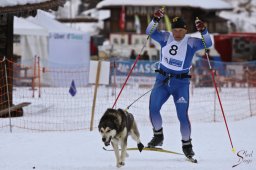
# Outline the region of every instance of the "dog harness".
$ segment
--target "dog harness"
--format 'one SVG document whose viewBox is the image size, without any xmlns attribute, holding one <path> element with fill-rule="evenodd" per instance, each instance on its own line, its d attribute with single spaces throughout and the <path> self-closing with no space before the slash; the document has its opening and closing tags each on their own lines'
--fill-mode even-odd
<svg viewBox="0 0 256 170">
<path fill-rule="evenodd" d="M 122 121 L 120 127 L 117 131 L 117 135 L 118 134 L 123 131 L 125 127 L 127 128 L 127 132 L 129 132 L 131 130 L 134 119 L 133 115 L 132 114 L 128 112 L 123 110 L 124 109 L 119 109 L 117 110 L 121 113 Z"/>
</svg>

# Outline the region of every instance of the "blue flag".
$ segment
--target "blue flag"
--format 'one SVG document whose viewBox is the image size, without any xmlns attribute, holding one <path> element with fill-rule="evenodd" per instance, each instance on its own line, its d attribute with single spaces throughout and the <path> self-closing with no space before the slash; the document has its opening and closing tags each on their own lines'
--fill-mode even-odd
<svg viewBox="0 0 256 170">
<path fill-rule="evenodd" d="M 74 80 L 72 80 L 71 85 L 69 91 L 70 95 L 75 96 L 77 92 Z"/>
</svg>

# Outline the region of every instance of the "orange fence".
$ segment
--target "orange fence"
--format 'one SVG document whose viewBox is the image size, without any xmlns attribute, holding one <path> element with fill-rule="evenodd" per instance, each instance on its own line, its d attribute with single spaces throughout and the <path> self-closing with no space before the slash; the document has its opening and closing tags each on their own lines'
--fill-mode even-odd
<svg viewBox="0 0 256 170">
<path fill-rule="evenodd" d="M 85 67 L 68 68 L 62 69 L 44 66 L 39 57 L 35 57 L 32 65 L 24 65 L 7 61 L 0 61 L 0 105 L 10 104 L 7 109 L 15 108 L 17 105 L 16 111 L 20 113 L 18 117 L 9 117 L 8 112 L 2 108 L 0 111 L 0 130 L 13 129 L 23 129 L 41 131 L 68 131 L 89 129 L 94 95 L 95 85 L 88 83 L 89 68 Z M 227 117 L 227 121 L 232 121 L 246 118 L 256 115 L 256 68 L 255 63 L 219 63 L 219 67 L 215 67 L 216 71 L 216 79 L 220 92 L 220 96 L 222 100 L 225 113 Z M 206 122 L 223 121 L 219 106 L 208 69 L 203 66 L 194 66 L 191 71 L 192 76 L 189 114 L 191 121 L 198 122 Z M 97 94 L 94 121 L 95 128 L 100 118 L 107 108 L 112 106 L 123 82 L 123 80 L 127 75 L 124 70 L 129 71 L 129 67 L 125 68 L 119 64 L 124 61 L 111 61 L 111 71 L 109 79 L 111 80 L 109 85 L 99 85 Z M 152 88 L 155 76 L 153 64 L 145 69 L 141 67 L 136 68 L 117 103 L 117 108 L 125 108 L 139 97 Z M 148 110 L 149 94 L 136 102 L 129 110 L 133 114 L 140 125 L 149 124 Z M 164 123 L 177 123 L 175 107 L 171 97 L 162 108 L 162 114 Z M 6 101 L 7 91 L 6 76 L 4 68 L 6 63 L 14 66 L 8 69 L 8 80 L 13 80 L 7 84 L 12 84 L 10 95 L 12 101 Z M 147 70 L 148 72 L 140 72 Z M 127 61 L 131 63 L 134 61 Z"/>
</svg>

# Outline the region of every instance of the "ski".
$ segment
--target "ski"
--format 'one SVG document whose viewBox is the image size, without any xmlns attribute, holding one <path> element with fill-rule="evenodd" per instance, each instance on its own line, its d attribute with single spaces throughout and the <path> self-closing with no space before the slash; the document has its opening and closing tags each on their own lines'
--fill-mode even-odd
<svg viewBox="0 0 256 170">
<path fill-rule="evenodd" d="M 143 148 L 143 151 L 151 151 L 160 152 L 174 154 L 180 155 L 184 155 L 184 154 L 168 150 L 161 148 L 152 148 L 147 147 Z M 130 149 L 130 151 L 137 150 L 139 149 L 135 147 L 133 148 L 127 148 L 128 152 Z M 106 151 L 113 151 L 113 149 L 108 149 L 104 147 L 102 148 Z"/>
<path fill-rule="evenodd" d="M 198 163 L 197 159 L 196 159 L 192 157 L 187 157 L 187 160 L 193 163 Z"/>
<path fill-rule="evenodd" d="M 151 151 L 160 152 L 179 155 L 184 155 L 184 154 L 168 150 L 161 148 L 152 148 L 146 147 L 142 149 L 146 151 Z M 198 163 L 197 159 L 196 159 L 192 157 L 186 157 L 186 160 L 193 163 Z M 139 149 L 135 147 L 133 148 L 132 146 L 131 148 L 127 148 L 128 151 L 134 151 Z M 108 151 L 115 151 L 112 149 L 108 149 L 104 147 L 103 146 L 103 150 Z"/>
</svg>

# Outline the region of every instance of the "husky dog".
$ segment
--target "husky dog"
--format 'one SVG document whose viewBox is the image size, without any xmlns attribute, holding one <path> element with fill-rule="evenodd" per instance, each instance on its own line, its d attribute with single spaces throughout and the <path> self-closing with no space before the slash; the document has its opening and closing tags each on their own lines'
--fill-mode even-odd
<svg viewBox="0 0 256 170">
<path fill-rule="evenodd" d="M 115 110 L 117 109 L 112 109 L 108 108 L 102 117 L 99 123 L 98 128 L 102 136 L 102 141 L 104 142 L 105 146 L 109 146 L 110 142 L 113 147 L 115 153 L 116 161 L 116 167 L 120 167 L 125 165 L 125 157 L 128 155 L 126 151 L 127 147 L 127 138 L 130 133 L 132 137 L 137 143 L 138 150 L 141 152 L 144 147 L 140 140 L 140 136 L 136 123 L 132 114 L 125 111 L 121 109 Z M 119 155 L 119 143 L 121 147 L 121 155 Z"/>
</svg>

